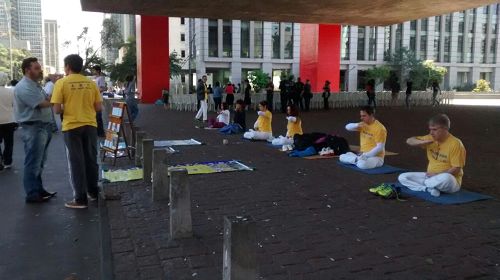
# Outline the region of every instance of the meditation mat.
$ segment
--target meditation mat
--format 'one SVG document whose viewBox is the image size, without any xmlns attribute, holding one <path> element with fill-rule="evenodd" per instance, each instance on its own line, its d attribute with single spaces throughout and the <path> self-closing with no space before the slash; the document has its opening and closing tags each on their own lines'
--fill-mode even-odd
<svg viewBox="0 0 500 280">
<path fill-rule="evenodd" d="M 218 161 L 197 163 L 176 165 L 168 168 L 169 171 L 182 169 L 186 169 L 189 175 L 205 174 L 220 173 L 224 172 L 247 171 L 253 171 L 254 169 L 245 165 L 237 160 L 230 160 L 228 161 Z"/>
<path fill-rule="evenodd" d="M 406 170 L 401 168 L 395 167 L 385 164 L 382 166 L 377 168 L 369 169 L 361 169 L 356 166 L 357 165 L 350 164 L 346 164 L 339 161 L 338 160 L 338 164 L 344 167 L 360 172 L 371 175 L 381 174 L 385 174 L 402 173 L 408 171 Z"/>
<path fill-rule="evenodd" d="M 108 170 L 109 171 L 102 170 L 102 178 L 110 182 L 123 182 L 127 181 L 138 180 L 143 178 L 143 169 L 139 168 L 130 168 L 132 169 L 128 169 Z"/>
<path fill-rule="evenodd" d="M 359 152 L 360 148 L 360 146 L 352 145 L 350 145 L 350 147 L 351 151 L 355 153 Z M 391 156 L 398 155 L 398 153 L 393 152 L 386 150 L 385 152 L 385 156 Z"/>
<path fill-rule="evenodd" d="M 337 158 L 340 156 L 338 155 L 330 155 L 324 156 L 318 155 L 312 155 L 314 156 L 303 157 L 306 159 L 311 160 L 326 159 L 330 159 Z M 360 147 L 355 145 L 350 145 L 350 147 L 351 151 L 355 153 L 359 152 Z M 394 156 L 399 154 L 397 153 L 385 150 L 385 156 Z"/>
<path fill-rule="evenodd" d="M 493 197 L 488 195 L 467 191 L 463 189 L 455 193 L 443 193 L 438 197 L 432 196 L 429 192 L 419 191 L 414 191 L 404 186 L 399 183 L 391 183 L 396 187 L 400 187 L 402 194 L 419 198 L 428 201 L 439 204 L 447 205 L 456 204 L 460 204 L 489 199 L 493 199 Z"/>
<path fill-rule="evenodd" d="M 168 140 L 158 141 L 154 141 L 154 147 L 160 147 L 179 146 L 200 145 L 202 145 L 202 142 L 200 142 L 194 139 L 190 139 L 186 140 Z"/>
</svg>

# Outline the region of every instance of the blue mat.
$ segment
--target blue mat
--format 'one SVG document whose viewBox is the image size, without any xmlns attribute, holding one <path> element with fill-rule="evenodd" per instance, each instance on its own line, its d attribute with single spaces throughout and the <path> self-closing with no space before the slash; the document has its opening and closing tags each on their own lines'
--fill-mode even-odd
<svg viewBox="0 0 500 280">
<path fill-rule="evenodd" d="M 440 197 L 435 197 L 431 195 L 427 192 L 419 191 L 413 191 L 399 183 L 393 183 L 394 186 L 401 188 L 401 192 L 402 194 L 415 197 L 432 202 L 439 204 L 447 205 L 456 204 L 460 204 L 489 199 L 493 199 L 493 197 L 488 195 L 467 191 L 462 189 L 455 193 L 450 194 L 446 193 L 441 193 Z"/>
<path fill-rule="evenodd" d="M 382 174 L 387 174 L 400 173 L 407 172 L 407 170 L 405 169 L 400 168 L 392 166 L 385 164 L 382 166 L 377 168 L 369 169 L 361 169 L 356 166 L 357 165 L 350 164 L 346 164 L 339 161 L 338 160 L 338 164 L 344 167 L 360 172 L 371 175 Z"/>
<path fill-rule="evenodd" d="M 273 144 L 268 142 L 267 144 L 268 146 L 273 148 L 280 149 L 284 146 L 282 145 L 273 145 Z"/>
</svg>

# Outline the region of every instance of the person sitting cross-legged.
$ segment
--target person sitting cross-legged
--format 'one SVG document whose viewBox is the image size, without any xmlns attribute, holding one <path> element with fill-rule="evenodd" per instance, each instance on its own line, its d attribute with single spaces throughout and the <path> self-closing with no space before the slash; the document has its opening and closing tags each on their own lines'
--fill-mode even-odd
<svg viewBox="0 0 500 280">
<path fill-rule="evenodd" d="M 244 138 L 248 139 L 257 140 L 272 140 L 273 136 L 272 135 L 272 113 L 268 109 L 268 105 L 266 101 L 261 101 L 259 104 L 258 118 L 254 125 L 254 130 L 250 129 L 249 131 L 244 133 Z"/>
<path fill-rule="evenodd" d="M 435 196 L 439 196 L 441 192 L 452 193 L 459 191 L 462 180 L 466 157 L 466 150 L 461 140 L 452 135 L 449 131 L 450 127 L 450 120 L 448 116 L 444 114 L 440 114 L 431 118 L 429 122 L 429 134 L 424 136 L 414 137 L 409 138 L 407 142 L 410 146 L 421 147 L 426 150 L 428 161 L 427 172 L 411 172 L 400 174 L 398 179 L 401 184 L 414 191 L 426 191 Z"/>
<path fill-rule="evenodd" d="M 380 167 L 384 164 L 385 146 L 387 135 L 387 131 L 383 124 L 376 120 L 373 107 L 365 106 L 360 109 L 360 114 L 361 122 L 357 123 L 350 123 L 345 126 L 348 131 L 358 131 L 360 134 L 360 154 L 355 154 L 351 152 L 340 155 L 340 161 L 344 163 L 356 165 L 359 169 L 370 169 Z"/>
<path fill-rule="evenodd" d="M 272 144 L 277 146 L 282 145 L 282 151 L 289 151 L 293 150 L 294 136 L 298 134 L 299 135 L 303 134 L 301 118 L 299 117 L 299 113 L 298 109 L 296 105 L 287 105 L 287 118 L 286 116 L 287 123 L 287 131 L 285 137 L 280 135 L 278 138 L 273 139 Z"/>
<path fill-rule="evenodd" d="M 229 124 L 230 122 L 230 112 L 228 109 L 228 104 L 224 102 L 223 102 L 221 106 L 221 110 L 218 110 L 218 113 L 217 118 L 213 118 L 209 119 L 209 127 L 212 128 L 222 128 Z"/>
</svg>

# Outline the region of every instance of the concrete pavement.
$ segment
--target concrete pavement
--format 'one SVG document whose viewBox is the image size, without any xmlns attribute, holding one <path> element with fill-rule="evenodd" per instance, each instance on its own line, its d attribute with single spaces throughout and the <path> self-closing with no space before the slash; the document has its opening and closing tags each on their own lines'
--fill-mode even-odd
<svg viewBox="0 0 500 280">
<path fill-rule="evenodd" d="M 100 279 L 99 275 L 100 263 L 99 224 L 97 203 L 91 204 L 87 210 L 76 210 L 64 208 L 64 202 L 72 198 L 72 191 L 68 182 L 68 170 L 64 148 L 62 133 L 54 134 L 49 150 L 50 152 L 43 176 L 45 188 L 50 191 L 58 191 L 57 197 L 46 203 L 40 204 L 24 204 L 24 190 L 22 184 L 22 174 L 24 155 L 23 144 L 21 138 L 22 131 L 18 130 L 15 135 L 14 168 L 0 173 L 0 187 L 2 202 L 0 206 L 0 279 L 16 280 L 47 279 Z"/>
</svg>

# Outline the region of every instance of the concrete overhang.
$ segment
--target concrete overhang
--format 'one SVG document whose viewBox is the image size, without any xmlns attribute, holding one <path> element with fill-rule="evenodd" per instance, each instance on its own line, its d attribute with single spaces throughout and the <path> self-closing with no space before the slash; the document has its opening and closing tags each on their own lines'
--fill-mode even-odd
<svg viewBox="0 0 500 280">
<path fill-rule="evenodd" d="M 210 18 L 273 21 L 308 23 L 328 23 L 358 25 L 377 25 L 381 26 L 398 23 L 410 20 L 445 14 L 491 4 L 499 2 L 494 0 L 366 0 L 235 0 L 225 1 L 183 0 L 81 0 L 83 10 L 88 11 L 112 13 L 148 15 L 159 15 L 175 17 Z"/>
</svg>

